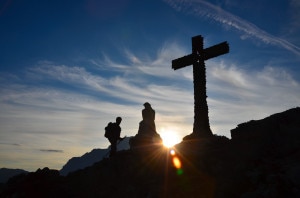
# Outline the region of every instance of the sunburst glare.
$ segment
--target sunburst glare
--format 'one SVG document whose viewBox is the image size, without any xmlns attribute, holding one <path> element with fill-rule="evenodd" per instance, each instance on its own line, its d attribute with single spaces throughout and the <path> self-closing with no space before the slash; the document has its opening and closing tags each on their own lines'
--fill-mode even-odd
<svg viewBox="0 0 300 198">
<path fill-rule="evenodd" d="M 168 130 L 162 129 L 160 133 L 162 140 L 163 140 L 163 144 L 164 146 L 169 148 L 180 142 L 181 140 L 177 133 L 171 130 Z"/>
</svg>

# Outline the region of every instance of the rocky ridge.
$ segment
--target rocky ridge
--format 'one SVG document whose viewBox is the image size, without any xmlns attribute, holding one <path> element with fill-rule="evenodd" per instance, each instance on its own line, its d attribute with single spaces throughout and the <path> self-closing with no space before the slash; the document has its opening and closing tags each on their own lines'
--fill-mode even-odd
<svg viewBox="0 0 300 198">
<path fill-rule="evenodd" d="M 146 145 L 137 149 L 120 151 L 114 157 L 102 160 L 84 169 L 70 173 L 66 176 L 61 176 L 57 170 L 51 170 L 47 168 L 25 175 L 19 175 L 9 180 L 0 192 L 0 197 L 200 197 L 234 198 L 239 197 L 245 198 L 260 197 L 300 197 L 300 107 L 270 116 L 261 120 L 247 122 L 239 125 L 231 131 L 232 139 L 221 136 L 216 136 L 191 140 L 186 140 L 175 146 L 175 155 L 171 155 L 169 150 L 159 145 Z"/>
</svg>

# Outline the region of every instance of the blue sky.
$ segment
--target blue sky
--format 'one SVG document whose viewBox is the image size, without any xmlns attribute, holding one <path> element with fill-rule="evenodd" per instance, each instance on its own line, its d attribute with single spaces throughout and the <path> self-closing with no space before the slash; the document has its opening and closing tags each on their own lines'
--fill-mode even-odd
<svg viewBox="0 0 300 198">
<path fill-rule="evenodd" d="M 48 1 L 44 0 L 0 0 L 0 155 L 0 167 L 21 168 L 31 171 L 47 166 L 54 169 L 60 169 L 70 157 L 79 156 L 96 148 L 106 148 L 109 144 L 103 135 L 105 126 L 117 116 L 124 117 L 121 126 L 123 135 L 132 136 L 137 133 L 144 101 L 148 101 L 156 111 L 156 122 L 157 130 L 160 134 L 171 132 L 180 139 L 193 131 L 193 90 L 192 67 L 186 67 L 175 71 L 171 69 L 171 60 L 191 53 L 191 36 L 203 35 L 205 48 L 225 41 L 229 42 L 231 53 L 206 61 L 208 101 L 210 123 L 213 133 L 230 137 L 230 131 L 240 123 L 257 119 L 298 106 L 300 102 L 300 9 L 300 2 L 296 0 L 262 0 L 258 1 L 236 0 L 163 0 L 159 1 L 117 0 Z"/>
</svg>

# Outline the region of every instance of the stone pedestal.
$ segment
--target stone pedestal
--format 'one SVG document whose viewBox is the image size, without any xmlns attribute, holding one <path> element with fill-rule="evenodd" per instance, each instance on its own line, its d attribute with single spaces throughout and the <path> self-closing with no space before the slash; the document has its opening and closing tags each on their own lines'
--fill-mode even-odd
<svg viewBox="0 0 300 198">
<path fill-rule="evenodd" d="M 157 145 L 161 145 L 162 144 L 162 140 L 160 136 L 155 130 L 155 126 L 150 125 L 144 121 L 141 121 L 139 127 L 138 134 L 131 138 L 129 142 L 130 146 L 130 149 L 134 149 L 141 148 L 139 149 L 145 148 L 151 146 Z"/>
</svg>

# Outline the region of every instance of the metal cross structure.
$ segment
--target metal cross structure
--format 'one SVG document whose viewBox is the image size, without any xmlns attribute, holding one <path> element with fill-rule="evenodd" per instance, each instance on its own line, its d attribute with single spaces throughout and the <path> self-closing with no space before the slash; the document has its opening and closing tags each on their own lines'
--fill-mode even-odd
<svg viewBox="0 0 300 198">
<path fill-rule="evenodd" d="M 203 49 L 203 38 L 200 34 L 199 36 L 192 37 L 192 54 L 173 60 L 172 61 L 172 68 L 175 70 L 191 65 L 193 65 L 194 92 L 194 123 L 192 135 L 191 137 L 195 138 L 202 137 L 208 137 L 212 136 L 212 132 L 209 123 L 208 110 L 206 90 L 206 70 L 204 61 L 227 53 L 229 52 L 229 46 L 227 42 L 223 42 L 208 48 Z"/>
</svg>

